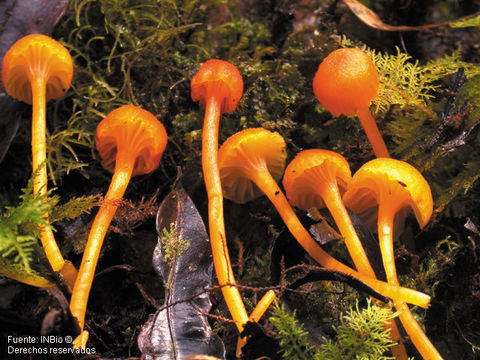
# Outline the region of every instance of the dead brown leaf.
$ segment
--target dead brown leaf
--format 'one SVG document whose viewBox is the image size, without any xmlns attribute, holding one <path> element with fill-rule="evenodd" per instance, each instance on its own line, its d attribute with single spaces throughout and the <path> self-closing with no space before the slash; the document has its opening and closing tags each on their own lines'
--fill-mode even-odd
<svg viewBox="0 0 480 360">
<path fill-rule="evenodd" d="M 357 0 L 342 0 L 345 4 L 362 22 L 371 27 L 379 30 L 388 31 L 415 31 L 424 30 L 436 27 L 442 26 L 449 25 L 456 22 L 466 20 L 473 17 L 478 16 L 480 12 L 463 17 L 457 19 L 434 24 L 429 24 L 417 26 L 407 26 L 403 25 L 397 26 L 391 25 L 384 23 L 376 13 L 361 3 Z"/>
</svg>

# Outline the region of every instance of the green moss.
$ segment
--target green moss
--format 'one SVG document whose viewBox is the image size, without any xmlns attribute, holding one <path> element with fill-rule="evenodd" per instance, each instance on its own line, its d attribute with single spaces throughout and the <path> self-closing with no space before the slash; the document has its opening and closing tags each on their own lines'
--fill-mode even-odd
<svg viewBox="0 0 480 360">
<path fill-rule="evenodd" d="M 58 197 L 49 197 L 50 194 L 39 196 L 33 195 L 33 178 L 29 180 L 27 187 L 23 189 L 20 198 L 20 203 L 16 206 L 7 206 L 3 211 L 0 220 L 0 268 L 4 269 L 4 274 L 12 273 L 16 275 L 20 278 L 30 275 L 37 275 L 37 271 L 35 268 L 39 263 L 37 256 L 41 253 L 39 240 L 41 226 L 49 226 L 44 217 L 55 205 L 58 201 Z"/>
<path fill-rule="evenodd" d="M 308 360 L 316 358 L 314 347 L 309 344 L 307 339 L 308 333 L 304 328 L 303 324 L 298 322 L 295 317 L 295 309 L 291 315 L 286 311 L 284 307 L 275 302 L 273 308 L 274 316 L 270 317 L 270 321 L 273 325 L 276 331 L 281 338 L 279 342 L 280 348 L 280 353 L 283 359 L 302 360 Z"/>
<path fill-rule="evenodd" d="M 245 2 L 210 0 L 159 1 L 153 0 L 71 0 L 66 16 L 54 34 L 71 52 L 75 62 L 75 73 L 73 85 L 66 97 L 48 104 L 48 161 L 49 175 L 63 204 L 51 209 L 52 220 L 71 219 L 91 210 L 98 199 L 83 194 L 99 193 L 108 186 L 110 176 L 100 166 L 94 147 L 95 128 L 99 121 L 114 108 L 127 103 L 141 106 L 155 114 L 164 124 L 169 135 L 169 143 L 162 160 L 161 168 L 150 176 L 133 179 L 126 196 L 136 203 L 146 192 L 164 194 L 175 178 L 178 166 L 182 169 L 184 185 L 200 210 L 207 208 L 201 169 L 202 109 L 190 99 L 190 80 L 202 62 L 214 57 L 228 60 L 238 67 L 244 79 L 244 94 L 237 111 L 221 116 L 220 143 L 239 130 L 260 126 L 279 132 L 285 137 L 290 158 L 304 148 L 324 148 L 344 153 L 354 170 L 372 157 L 370 147 L 358 122 L 346 117 L 334 118 L 319 105 L 313 94 L 311 82 L 318 65 L 330 51 L 350 41 L 337 35 L 339 7 L 333 15 L 333 4 L 320 1 Z M 394 157 L 409 161 L 423 172 L 433 188 L 437 222 L 432 222 L 433 241 L 425 243 L 419 275 L 410 284 L 435 294 L 447 272 L 438 268 L 438 261 L 447 261 L 451 254 L 429 252 L 437 241 L 445 238 L 444 230 L 437 224 L 478 213 L 480 163 L 478 159 L 478 133 L 475 129 L 479 116 L 479 66 L 462 60 L 461 48 L 435 61 L 423 63 L 398 50 L 391 53 L 379 51 L 372 46 L 367 50 L 378 66 L 382 80 L 380 95 L 372 107 Z M 238 238 L 244 246 L 243 271 L 239 271 L 239 283 L 254 286 L 273 286 L 265 271 L 271 263 L 269 252 L 282 225 L 272 205 L 265 199 L 258 199 L 254 204 L 238 207 L 224 202 L 231 259 L 238 258 L 239 247 L 230 246 L 231 239 Z M 297 314 L 308 315 L 333 324 L 339 329 L 351 320 L 339 317 L 355 302 L 358 294 L 334 283 L 322 288 L 314 288 L 310 296 L 298 295 L 304 305 L 297 308 Z M 16 159 L 15 179 L 28 179 L 30 172 L 24 149 L 29 142 L 26 125 L 14 144 L 23 149 Z M 468 78 L 457 94 L 449 95 L 452 79 L 462 67 Z M 443 138 L 430 144 L 443 125 L 445 119 L 454 121 Z M 12 249 L 9 258 L 18 266 L 28 259 Z M 224 333 L 233 340 L 228 351 L 233 352 L 237 335 L 232 324 Z M 377 10 L 389 11 L 397 3 L 389 0 L 375 5 Z M 5 204 L 10 195 L 19 191 L 15 181 L 0 200 Z M 292 8 L 299 19 L 308 18 L 301 26 L 288 16 Z M 254 304 L 252 292 L 242 291 L 248 306 Z M 444 110 L 450 97 L 456 101 L 452 113 Z M 464 132 L 466 143 L 451 144 Z M 169 248 L 167 262 L 175 257 L 178 251 Z M 215 311 L 227 318 L 228 312 L 220 305 Z M 164 234 L 165 238 L 176 238 L 171 230 Z M 356 38 L 349 45 L 364 46 Z M 308 355 L 309 345 L 301 345 Z M 245 218 L 245 223 L 231 225 Z"/>
<path fill-rule="evenodd" d="M 245 127 L 262 126 L 281 132 L 289 138 L 294 126 L 297 109 L 302 107 L 302 103 L 311 101 L 311 91 L 305 92 L 308 87 L 305 76 L 300 67 L 305 60 L 301 60 L 307 39 L 298 38 L 282 48 L 277 48 L 271 43 L 273 14 L 265 9 L 251 10 L 248 18 L 241 13 L 236 4 L 216 0 L 204 1 L 155 1 L 103 0 L 97 1 L 75 0 L 70 3 L 69 14 L 57 32 L 73 56 L 75 63 L 75 75 L 71 90 L 65 101 L 72 109 L 70 118 L 58 123 L 50 136 L 49 166 L 52 179 L 60 182 L 63 175 L 76 170 L 88 178 L 99 176 L 98 170 L 85 166 L 90 164 L 96 124 L 111 110 L 126 103 L 142 106 L 156 115 L 166 126 L 169 136 L 171 157 L 167 157 L 164 166 L 171 169 L 188 164 L 197 169 L 200 159 L 199 138 L 201 134 L 202 114 L 197 104 L 190 100 L 189 82 L 202 62 L 213 57 L 230 61 L 238 67 L 244 78 L 244 93 L 238 111 L 223 116 L 220 137 L 221 141 Z M 62 119 L 61 111 L 66 109 L 59 109 L 55 119 Z M 184 172 L 193 175 L 187 167 Z"/>
<path fill-rule="evenodd" d="M 386 360 L 394 358 L 386 355 L 392 343 L 389 332 L 384 326 L 389 320 L 395 317 L 390 308 L 377 305 L 368 300 L 365 308 L 360 308 L 358 304 L 340 316 L 340 325 L 335 329 L 337 334 L 336 339 L 324 338 L 324 344 L 316 348 L 308 342 L 308 333 L 295 317 L 295 311 L 290 315 L 282 305 L 275 304 L 273 308 L 274 316 L 269 318 L 279 336 L 280 353 L 283 359 L 293 359 L 338 360 L 357 359 Z"/>
<path fill-rule="evenodd" d="M 470 17 L 460 20 L 453 22 L 448 25 L 453 28 L 472 27 L 480 27 L 480 15 L 475 15 L 477 16 Z"/>
<path fill-rule="evenodd" d="M 162 236 L 160 237 L 160 241 L 162 245 L 163 255 L 163 262 L 171 265 L 180 255 L 190 247 L 190 240 L 182 238 L 176 231 L 175 224 L 171 223 L 170 229 L 163 228 Z"/>
</svg>

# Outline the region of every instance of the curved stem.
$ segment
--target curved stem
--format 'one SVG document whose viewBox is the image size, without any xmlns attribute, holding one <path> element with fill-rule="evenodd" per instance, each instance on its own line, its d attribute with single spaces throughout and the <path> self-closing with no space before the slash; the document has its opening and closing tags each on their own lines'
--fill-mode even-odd
<svg viewBox="0 0 480 360">
<path fill-rule="evenodd" d="M 218 141 L 219 121 L 221 113 L 221 100 L 214 95 L 206 102 L 202 141 L 202 165 L 204 180 L 208 197 L 209 229 L 214 265 L 218 281 L 222 291 L 225 301 L 239 332 L 243 332 L 243 326 L 248 320 L 248 316 L 242 299 L 238 289 L 234 286 L 224 286 L 230 284 L 235 285 L 235 280 L 231 264 L 226 241 L 223 211 L 223 195 L 218 164 Z"/>
<path fill-rule="evenodd" d="M 92 225 L 84 252 L 81 264 L 71 297 L 70 306 L 70 310 L 72 314 L 77 320 L 81 330 L 83 331 L 85 316 L 89 294 L 93 280 L 98 259 L 104 239 L 112 219 L 130 180 L 134 164 L 128 154 L 123 155 L 119 153 L 117 156 L 115 169 L 112 180 L 107 193 L 97 214 Z M 85 347 L 84 343 L 78 347 Z"/>
<path fill-rule="evenodd" d="M 368 259 L 367 255 L 359 238 L 352 223 L 349 215 L 341 199 L 340 193 L 335 183 L 335 186 L 326 186 L 323 191 L 319 191 L 320 194 L 324 202 L 338 227 L 340 232 L 344 238 L 344 241 L 348 251 L 358 271 L 374 278 L 376 277 L 373 269 Z"/>
<path fill-rule="evenodd" d="M 396 270 L 393 246 L 393 239 L 392 235 L 393 229 L 393 224 L 395 209 L 391 209 L 395 206 L 391 204 L 392 200 L 383 199 L 385 200 L 379 202 L 378 223 L 378 234 L 383 264 L 386 276 L 389 283 L 398 283 L 398 279 Z"/>
<path fill-rule="evenodd" d="M 354 277 L 363 282 L 379 293 L 391 299 L 398 299 L 422 307 L 428 307 L 430 300 L 430 296 L 412 289 L 394 286 L 378 280 L 354 270 L 332 257 L 319 246 L 304 227 L 299 220 L 288 201 L 276 182 L 271 176 L 267 169 L 263 171 L 255 172 L 255 178 L 251 180 L 261 189 L 274 205 L 291 233 L 312 258 L 313 258 L 321 265 L 328 269 L 337 271 Z"/>
<path fill-rule="evenodd" d="M 23 275 L 11 270 L 7 267 L 0 264 L 0 274 L 1 274 L 7 277 L 26 284 L 37 287 L 44 288 L 52 288 L 57 286 L 45 278 L 41 276 L 35 274 Z"/>
<path fill-rule="evenodd" d="M 31 88 L 32 86 L 32 165 L 35 176 L 33 183 L 33 193 L 36 195 L 47 195 L 47 181 L 46 154 L 46 84 L 43 76 L 32 77 Z M 76 275 L 76 270 L 71 263 L 66 264 L 54 237 L 53 231 L 50 226 L 42 226 L 40 239 L 47 258 L 53 270 L 60 273 L 70 291 L 72 290 Z M 45 218 L 48 223 L 48 214 L 45 214 Z"/>
<path fill-rule="evenodd" d="M 377 158 L 388 158 L 390 157 L 389 153 L 382 136 L 377 126 L 376 122 L 371 113 L 368 107 L 364 108 L 359 108 L 357 111 L 357 115 L 363 127 L 369 141 Z"/>
<path fill-rule="evenodd" d="M 390 330 L 390 337 L 392 341 L 393 345 L 390 346 L 390 350 L 395 360 L 408 360 L 408 357 L 405 346 L 401 340 L 401 335 L 394 317 L 385 324 L 385 328 Z"/>
<path fill-rule="evenodd" d="M 332 186 L 328 186 L 324 187 L 324 191 L 320 191 L 319 193 L 338 227 L 340 232 L 344 238 L 345 245 L 358 271 L 372 278 L 376 279 L 375 273 L 369 261 L 366 253 L 341 198 L 337 183 Z M 408 358 L 405 348 L 402 344 L 396 344 L 390 348 L 396 360 L 405 360 Z M 385 326 L 389 329 L 391 338 L 394 343 L 401 338 L 395 319 L 391 319 Z"/>
<path fill-rule="evenodd" d="M 380 199 L 383 201 L 379 201 L 378 226 L 379 239 L 386 276 L 389 283 L 398 287 L 399 285 L 395 264 L 393 246 L 393 236 L 392 236 L 394 216 L 397 204 L 391 199 Z M 401 322 L 412 342 L 424 359 L 429 360 L 433 359 L 438 360 L 443 359 L 422 329 L 418 323 L 405 302 L 398 299 L 394 299 L 394 306 L 399 312 L 399 317 Z"/>
<path fill-rule="evenodd" d="M 63 265 L 61 269 L 59 270 L 59 274 L 67 286 L 69 291 L 72 292 L 76 279 L 78 272 L 74 265 L 68 260 L 65 260 Z"/>
<path fill-rule="evenodd" d="M 443 358 L 429 339 L 424 332 L 411 312 L 408 306 L 405 302 L 399 301 L 394 301 L 394 305 L 399 313 L 399 317 L 405 330 L 409 336 L 412 342 L 422 356 L 424 360 L 442 360 Z"/>
</svg>

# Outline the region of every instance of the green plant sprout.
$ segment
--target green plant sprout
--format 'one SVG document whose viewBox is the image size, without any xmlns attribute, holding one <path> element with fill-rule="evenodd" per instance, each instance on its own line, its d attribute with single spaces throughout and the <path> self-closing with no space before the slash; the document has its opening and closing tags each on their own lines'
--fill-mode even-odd
<svg viewBox="0 0 480 360">
<path fill-rule="evenodd" d="M 295 317 L 295 311 L 290 315 L 283 306 L 276 303 L 273 308 L 274 315 L 269 319 L 272 323 L 277 334 L 281 336 L 279 343 L 282 359 L 307 360 L 346 360 L 350 359 L 367 360 L 390 360 L 394 358 L 388 355 L 389 349 L 393 344 L 390 338 L 389 331 L 383 326 L 397 315 L 387 306 L 383 307 L 376 304 L 367 299 L 366 305 L 361 309 L 357 301 L 356 306 L 340 316 L 340 325 L 334 328 L 337 334 L 335 339 L 324 338 L 324 343 L 316 348 L 308 342 L 308 333 Z"/>
<path fill-rule="evenodd" d="M 41 247 L 39 244 L 40 230 L 40 226 L 48 226 L 43 214 L 48 213 L 58 203 L 58 197 L 49 197 L 51 190 L 46 194 L 35 196 L 33 193 L 33 176 L 29 181 L 26 188 L 23 188 L 20 197 L 20 203 L 17 207 L 11 206 L 7 206 L 4 211 L 0 220 L 0 273 L 8 277 L 34 285 L 41 287 L 47 285 L 46 279 L 41 277 L 39 273 L 35 270 L 34 264 L 39 262 L 35 255 L 41 253 Z"/>
<path fill-rule="evenodd" d="M 64 204 L 59 205 L 59 196 L 53 194 L 54 189 L 49 190 L 46 195 L 33 195 L 33 176 L 29 180 L 27 186 L 21 189 L 20 202 L 17 206 L 5 206 L 0 219 L 0 274 L 28 284 L 40 287 L 51 287 L 55 285 L 49 279 L 53 279 L 54 275 L 45 262 L 45 258 L 39 242 L 40 232 L 40 226 L 47 225 L 43 214 L 47 213 L 52 214 L 48 226 L 57 221 L 73 219 L 90 210 L 98 201 L 98 196 L 74 197 Z"/>
<path fill-rule="evenodd" d="M 308 333 L 304 328 L 303 324 L 299 323 L 295 316 L 295 309 L 291 315 L 286 310 L 284 306 L 275 301 L 272 310 L 274 315 L 268 319 L 273 325 L 276 332 L 281 337 L 279 342 L 280 348 L 279 352 L 283 359 L 302 360 L 316 359 L 316 350 L 307 340 Z"/>
<path fill-rule="evenodd" d="M 472 17 L 454 22 L 449 24 L 450 27 L 454 28 L 473 27 L 480 27 L 480 15 L 477 15 Z"/>
<path fill-rule="evenodd" d="M 160 240 L 163 250 L 163 259 L 164 263 L 172 264 L 180 255 L 190 247 L 190 240 L 186 239 L 182 239 L 182 237 L 177 234 L 175 224 L 171 223 L 169 229 L 165 228 L 162 229 L 162 234 Z"/>
</svg>

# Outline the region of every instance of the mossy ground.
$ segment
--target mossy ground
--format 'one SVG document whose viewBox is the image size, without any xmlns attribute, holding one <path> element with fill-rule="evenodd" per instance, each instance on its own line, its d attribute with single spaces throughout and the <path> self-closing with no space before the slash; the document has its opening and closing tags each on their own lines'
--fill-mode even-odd
<svg viewBox="0 0 480 360">
<path fill-rule="evenodd" d="M 128 103 L 139 105 L 156 115 L 165 126 L 170 139 L 160 168 L 151 175 L 134 179 L 127 190 L 123 209 L 106 241 L 90 298 L 87 324 L 91 332 L 91 344 L 104 358 L 140 356 L 135 341 L 140 327 L 155 309 L 147 299 L 162 299 L 163 290 L 151 267 L 151 252 L 157 241 L 154 225 L 156 206 L 172 187 L 179 167 L 182 171 L 182 184 L 206 220 L 207 200 L 201 172 L 201 143 L 202 111 L 190 98 L 190 80 L 202 62 L 210 58 L 229 60 L 239 68 L 244 80 L 244 94 L 237 110 L 221 117 L 220 142 L 241 129 L 263 126 L 285 136 L 290 161 L 299 150 L 320 147 L 340 152 L 349 160 L 353 172 L 373 155 L 357 120 L 345 117 L 333 118 L 318 105 L 311 88 L 314 73 L 320 61 L 341 43 L 341 34 L 358 46 L 364 45 L 378 53 L 397 54 L 397 47 L 422 66 L 458 51 L 460 59 L 478 70 L 480 37 L 478 28 L 436 28 L 421 32 L 384 32 L 367 28 L 341 2 L 288 0 L 268 1 L 245 0 L 241 1 L 71 0 L 69 8 L 53 35 L 69 49 L 75 61 L 75 76 L 71 89 L 65 97 L 48 105 L 50 186 L 63 204 L 75 196 L 105 194 L 111 175 L 102 170 L 93 145 L 95 127 L 102 117 L 117 106 Z M 396 158 L 407 160 L 422 169 L 432 188 L 436 211 L 430 224 L 421 232 L 414 222 L 408 222 L 397 260 L 404 284 L 433 295 L 432 305 L 427 311 L 415 310 L 428 334 L 446 359 L 474 359 L 480 345 L 480 289 L 480 233 L 466 223 L 480 226 L 480 186 L 477 180 L 480 168 L 478 124 L 479 76 L 468 78 L 462 88 L 454 88 L 455 73 L 435 80 L 435 86 L 423 104 L 435 117 L 410 104 L 389 104 L 376 114 L 387 144 Z M 240 284 L 256 287 L 279 286 L 270 274 L 271 252 L 284 226 L 267 199 L 261 198 L 244 206 L 225 201 L 225 216 L 231 258 Z M 331 325 L 338 325 L 339 315 L 365 296 L 344 285 L 311 284 L 306 292 L 284 294 L 283 301 L 295 307 L 299 321 L 306 320 L 306 329 L 334 335 Z M 57 303 L 47 292 L 2 279 L 0 316 L 8 334 L 37 334 L 44 317 Z M 465 16 L 479 7 L 479 1 L 366 1 L 387 23 L 417 25 Z M 0 169 L 4 175 L 0 181 L 3 204 L 15 204 L 30 175 L 29 132 L 28 121 L 24 121 Z M 56 224 L 58 239 L 66 257 L 78 266 L 92 214 L 84 214 L 74 219 Z M 236 338 L 234 325 L 212 319 L 212 323 L 225 342 L 229 356 L 234 353 Z M 213 314 L 229 317 L 219 291 L 212 292 Z M 339 244 L 329 244 L 330 251 L 347 262 L 349 258 Z M 250 310 L 255 300 L 254 288 L 242 291 Z"/>
</svg>

